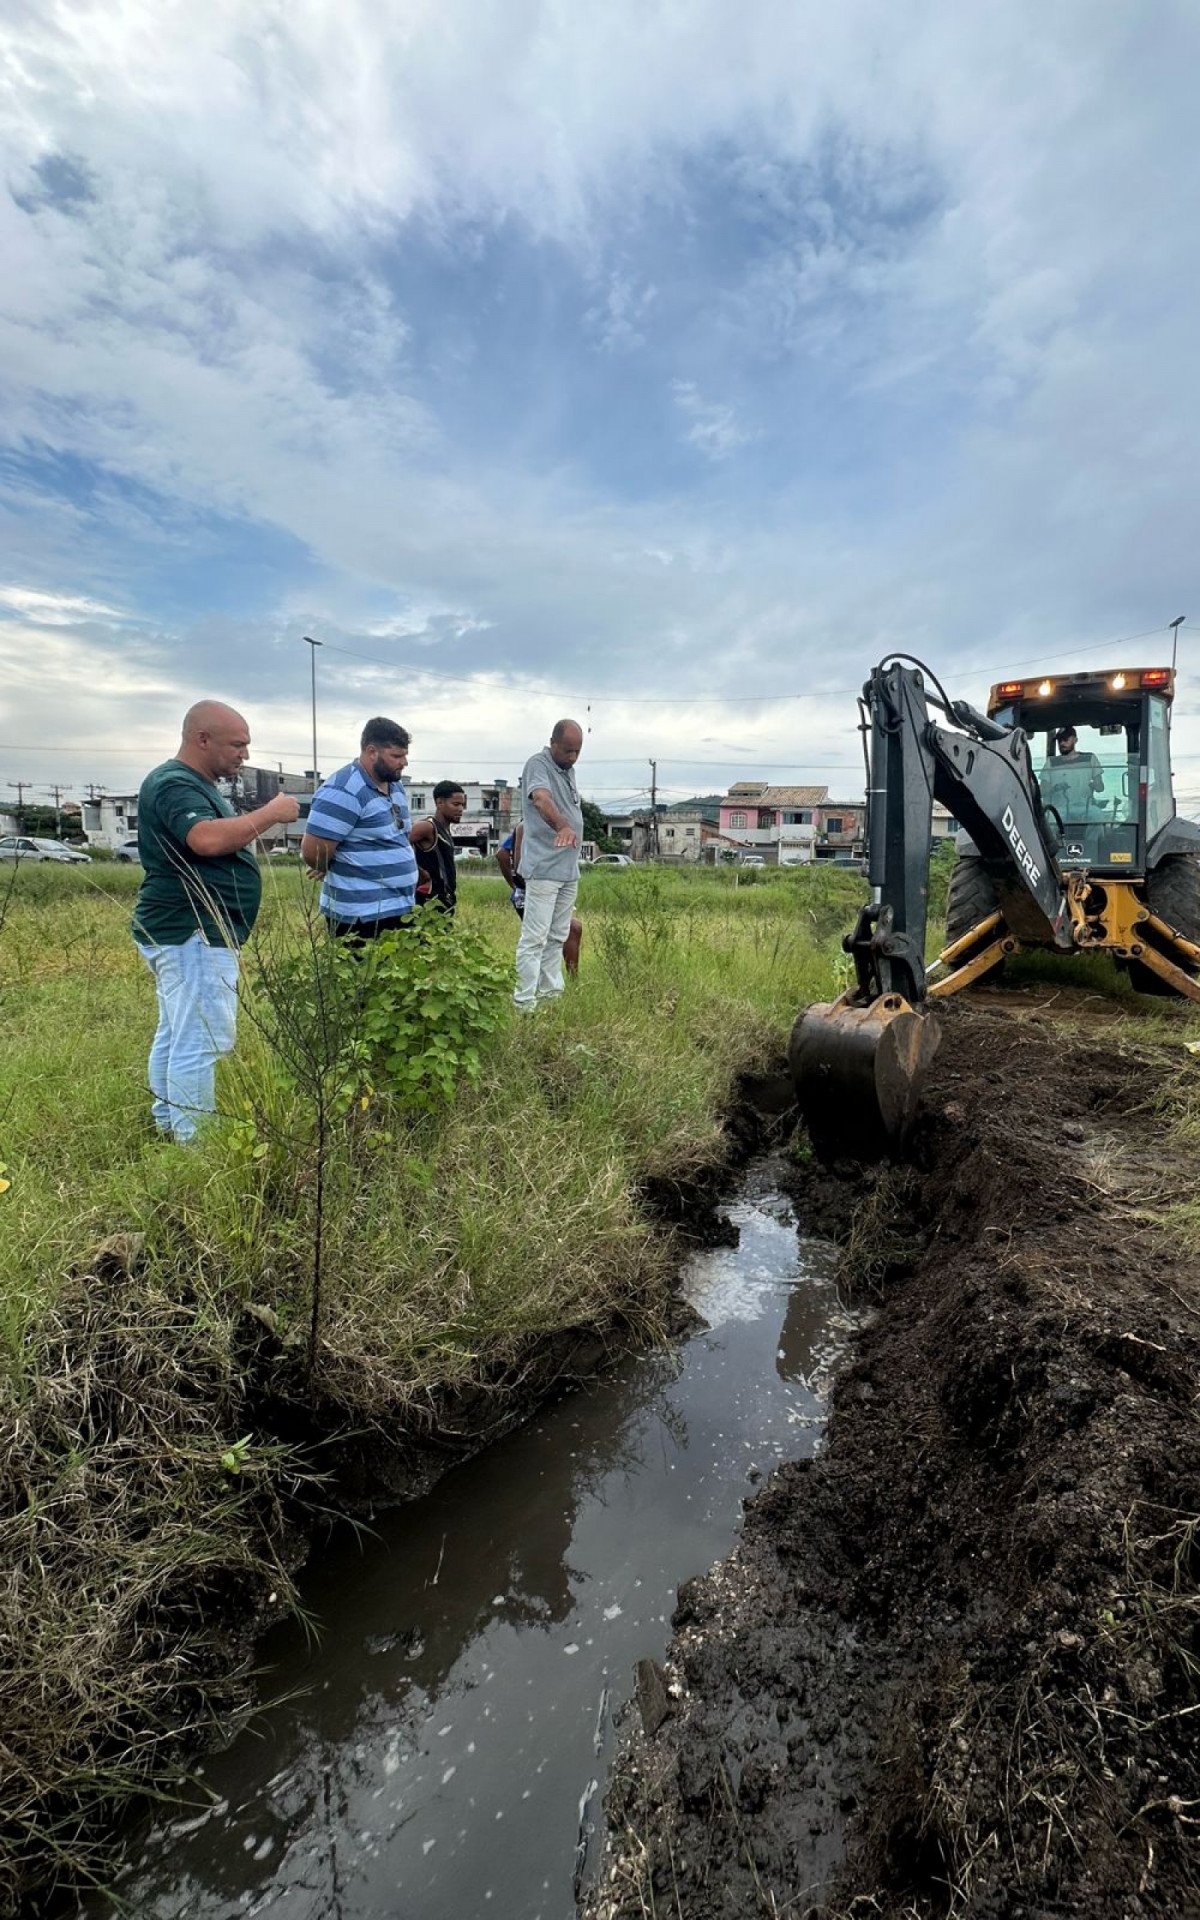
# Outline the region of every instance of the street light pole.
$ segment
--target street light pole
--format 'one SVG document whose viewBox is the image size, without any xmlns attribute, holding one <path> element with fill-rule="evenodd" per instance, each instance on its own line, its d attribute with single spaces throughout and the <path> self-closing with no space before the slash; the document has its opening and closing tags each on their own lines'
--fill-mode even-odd
<svg viewBox="0 0 1200 1920">
<path fill-rule="evenodd" d="M 315 660 L 316 649 L 324 643 L 309 636 L 303 636 L 304 642 L 310 646 L 311 676 L 312 755 L 312 793 L 316 793 L 318 782 L 317 737 Z"/>
<path fill-rule="evenodd" d="M 1179 628 L 1184 622 L 1187 616 L 1180 616 L 1170 623 L 1173 638 L 1172 665 L 1172 671 L 1175 671 Z"/>
</svg>

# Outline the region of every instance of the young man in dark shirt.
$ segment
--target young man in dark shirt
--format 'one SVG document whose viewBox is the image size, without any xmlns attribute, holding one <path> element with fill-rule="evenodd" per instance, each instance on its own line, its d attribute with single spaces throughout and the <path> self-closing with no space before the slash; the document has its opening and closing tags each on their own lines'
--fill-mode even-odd
<svg viewBox="0 0 1200 1920">
<path fill-rule="evenodd" d="M 239 815 L 214 782 L 236 775 L 247 758 L 250 736 L 245 718 L 225 704 L 205 699 L 188 710 L 178 753 L 145 776 L 138 799 L 138 848 L 144 872 L 133 915 L 133 936 L 155 979 L 159 1019 L 148 1063 L 154 1120 L 161 1134 L 191 1140 L 201 1119 L 215 1109 L 216 1058 L 231 1051 L 235 1041 L 239 950 L 252 931 L 261 901 L 261 878 L 251 843 L 271 825 L 297 820 L 297 798 L 280 792 L 255 812 Z"/>
<path fill-rule="evenodd" d="M 435 903 L 452 917 L 456 909 L 457 869 L 455 863 L 456 844 L 450 829 L 461 820 L 466 804 L 465 791 L 457 781 L 443 780 L 433 788 L 434 815 L 413 825 L 411 840 L 419 868 L 427 883 L 427 891 L 423 890 L 417 896 Z"/>
</svg>

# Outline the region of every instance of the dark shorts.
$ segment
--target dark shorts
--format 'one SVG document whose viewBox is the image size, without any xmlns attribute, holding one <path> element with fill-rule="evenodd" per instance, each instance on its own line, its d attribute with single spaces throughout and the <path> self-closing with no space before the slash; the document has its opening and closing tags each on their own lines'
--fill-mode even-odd
<svg viewBox="0 0 1200 1920">
<path fill-rule="evenodd" d="M 375 920 L 328 921 L 329 929 L 334 938 L 341 940 L 350 945 L 361 945 L 395 929 L 409 927 L 415 924 L 412 913 L 403 915 L 387 917 Z"/>
</svg>

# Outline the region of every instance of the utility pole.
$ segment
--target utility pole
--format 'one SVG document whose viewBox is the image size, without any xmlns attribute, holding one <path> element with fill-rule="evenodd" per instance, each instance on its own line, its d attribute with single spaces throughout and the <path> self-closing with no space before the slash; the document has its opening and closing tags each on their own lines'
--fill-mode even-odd
<svg viewBox="0 0 1200 1920">
<path fill-rule="evenodd" d="M 32 788 L 32 783 L 20 780 L 7 782 L 8 786 L 15 788 L 18 796 L 16 814 L 18 832 L 23 831 L 24 825 L 23 804 L 25 791 Z"/>
<path fill-rule="evenodd" d="M 650 790 L 651 810 L 651 825 L 649 838 L 650 858 L 657 860 L 659 850 L 659 838 L 657 808 L 657 762 L 653 758 L 648 761 L 651 769 L 651 786 Z"/>
<path fill-rule="evenodd" d="M 57 783 L 47 786 L 44 790 L 53 795 L 55 806 L 55 829 L 56 837 L 61 837 L 61 799 L 63 794 L 71 791 L 71 787 L 64 787 Z"/>
<path fill-rule="evenodd" d="M 324 643 L 309 636 L 303 636 L 304 642 L 310 646 L 311 676 L 312 755 L 312 793 L 316 793 L 318 782 L 316 687 L 315 667 L 316 649 Z"/>
</svg>

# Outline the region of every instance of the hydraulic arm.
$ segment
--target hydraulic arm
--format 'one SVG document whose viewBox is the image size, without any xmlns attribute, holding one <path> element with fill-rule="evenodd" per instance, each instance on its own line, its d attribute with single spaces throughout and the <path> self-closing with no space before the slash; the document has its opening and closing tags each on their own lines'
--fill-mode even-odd
<svg viewBox="0 0 1200 1920">
<path fill-rule="evenodd" d="M 926 1015 L 925 945 L 933 801 L 938 800 L 963 824 L 994 876 L 1008 926 L 1046 943 L 1070 950 L 1074 937 L 1070 890 L 1056 863 L 1025 736 L 1019 729 L 1004 729 L 964 703 L 950 701 L 938 686 L 931 696 L 921 667 L 894 657 L 874 670 L 862 693 L 869 766 L 867 818 L 868 873 L 873 895 L 842 944 L 854 961 L 855 982 L 838 1001 L 810 1008 L 793 1030 L 789 1053 L 798 1096 L 810 1133 L 821 1151 L 866 1155 L 901 1147 L 914 1114 L 921 1077 L 936 1048 L 936 1030 Z M 953 725 L 943 726 L 929 718 L 930 699 Z"/>
</svg>

